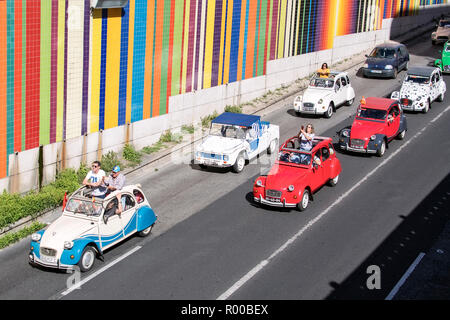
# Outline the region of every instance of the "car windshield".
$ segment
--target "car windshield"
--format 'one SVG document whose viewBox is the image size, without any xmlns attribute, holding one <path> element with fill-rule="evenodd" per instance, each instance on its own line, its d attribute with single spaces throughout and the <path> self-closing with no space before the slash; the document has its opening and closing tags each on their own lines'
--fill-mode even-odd
<svg viewBox="0 0 450 320">
<path fill-rule="evenodd" d="M 429 79 L 430 78 L 421 76 L 413 75 L 407 75 L 407 78 L 406 76 L 405 81 L 407 81 L 411 83 L 423 84 L 427 84 L 429 83 Z"/>
<path fill-rule="evenodd" d="M 279 154 L 278 160 L 281 162 L 287 163 L 291 163 L 305 165 L 310 165 L 311 161 L 311 154 L 307 153 L 288 151 L 281 151 Z"/>
<path fill-rule="evenodd" d="M 443 27 L 450 28 L 450 21 L 440 21 L 439 24 L 440 27 Z"/>
<path fill-rule="evenodd" d="M 90 200 L 84 200 L 71 198 L 68 202 L 65 208 L 66 211 L 77 214 L 81 214 L 98 216 L 100 215 L 102 210 L 102 206 L 100 203 L 94 202 Z"/>
<path fill-rule="evenodd" d="M 370 57 L 383 58 L 393 58 L 395 54 L 395 49 L 389 48 L 377 47 L 371 52 Z"/>
<path fill-rule="evenodd" d="M 309 85 L 312 87 L 329 88 L 333 88 L 334 84 L 334 80 L 329 78 L 312 78 Z"/>
<path fill-rule="evenodd" d="M 246 137 L 247 128 L 234 125 L 229 125 L 223 124 L 213 123 L 210 130 L 210 135 L 213 135 L 223 137 L 239 139 L 245 139 Z"/>
<path fill-rule="evenodd" d="M 358 111 L 358 117 L 368 118 L 371 119 L 384 120 L 386 116 L 386 111 L 384 110 L 375 109 L 365 108 L 359 108 Z"/>
</svg>

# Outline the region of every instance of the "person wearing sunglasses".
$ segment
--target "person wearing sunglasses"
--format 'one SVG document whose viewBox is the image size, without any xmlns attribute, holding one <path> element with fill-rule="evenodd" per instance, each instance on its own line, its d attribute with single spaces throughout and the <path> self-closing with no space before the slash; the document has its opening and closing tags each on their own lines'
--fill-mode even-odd
<svg viewBox="0 0 450 320">
<path fill-rule="evenodd" d="M 83 181 L 83 185 L 91 188 L 92 190 L 91 196 L 98 198 L 105 198 L 107 189 L 104 183 L 105 173 L 101 168 L 101 164 L 99 161 L 95 161 L 92 163 L 91 170 L 87 174 Z"/>
<path fill-rule="evenodd" d="M 302 126 L 299 133 L 298 132 L 298 136 L 300 139 L 300 150 L 305 151 L 309 151 L 312 149 L 312 145 L 315 134 L 314 133 L 314 128 L 312 124 L 308 124 L 305 131 L 303 126 Z"/>
</svg>

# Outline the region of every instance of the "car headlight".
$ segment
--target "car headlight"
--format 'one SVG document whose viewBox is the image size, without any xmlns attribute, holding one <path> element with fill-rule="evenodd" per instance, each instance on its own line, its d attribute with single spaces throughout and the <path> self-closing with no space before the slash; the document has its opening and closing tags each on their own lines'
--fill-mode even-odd
<svg viewBox="0 0 450 320">
<path fill-rule="evenodd" d="M 224 161 L 229 161 L 229 156 L 228 155 L 224 155 L 223 158 Z"/>
<path fill-rule="evenodd" d="M 323 103 L 323 99 L 320 99 L 318 102 L 318 104 L 322 104 Z"/>
<path fill-rule="evenodd" d="M 391 65 L 386 65 L 385 68 L 387 70 L 392 70 L 393 68 L 393 66 Z"/>
<path fill-rule="evenodd" d="M 292 192 L 293 190 L 294 192 L 294 187 L 295 186 L 291 185 L 288 187 L 288 191 Z"/>
<path fill-rule="evenodd" d="M 372 135 L 370 138 L 370 140 L 375 140 L 376 139 L 376 135 Z"/>
<path fill-rule="evenodd" d="M 302 102 L 302 96 L 298 96 L 295 98 L 295 102 Z"/>
<path fill-rule="evenodd" d="M 74 243 L 71 241 L 65 241 L 64 244 L 64 249 L 71 249 L 73 247 Z"/>
<path fill-rule="evenodd" d="M 196 153 L 196 157 L 200 157 L 201 156 L 201 152 L 197 151 Z"/>
<path fill-rule="evenodd" d="M 41 237 L 42 237 L 41 234 L 37 233 L 33 233 L 31 236 L 31 239 L 36 242 L 39 241 L 40 241 Z"/>
<path fill-rule="evenodd" d="M 363 68 L 369 68 L 368 62 L 367 64 L 366 62 L 363 66 Z"/>
<path fill-rule="evenodd" d="M 344 130 L 342 133 L 342 136 L 347 137 L 349 137 L 349 131 L 348 130 Z"/>
<path fill-rule="evenodd" d="M 262 185 L 262 181 L 261 180 L 257 180 L 256 185 L 259 187 L 263 186 Z"/>
</svg>

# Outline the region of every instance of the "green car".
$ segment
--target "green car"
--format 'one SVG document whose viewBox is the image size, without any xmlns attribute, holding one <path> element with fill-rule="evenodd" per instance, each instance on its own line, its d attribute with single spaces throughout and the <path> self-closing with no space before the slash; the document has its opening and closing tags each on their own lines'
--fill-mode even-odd
<svg viewBox="0 0 450 320">
<path fill-rule="evenodd" d="M 439 52 L 443 53 L 442 54 L 442 58 L 441 59 L 437 59 L 434 64 L 435 66 L 440 68 L 443 73 L 450 73 L 450 41 L 447 41 L 444 45 L 443 50 Z"/>
</svg>

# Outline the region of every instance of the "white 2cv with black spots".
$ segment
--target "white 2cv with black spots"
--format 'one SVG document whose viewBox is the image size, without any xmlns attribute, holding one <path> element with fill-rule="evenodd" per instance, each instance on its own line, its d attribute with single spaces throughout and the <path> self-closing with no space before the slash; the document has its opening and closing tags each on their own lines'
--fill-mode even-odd
<svg viewBox="0 0 450 320">
<path fill-rule="evenodd" d="M 105 199 L 91 197 L 92 189 L 83 186 L 72 194 L 64 207 L 62 215 L 46 228 L 31 235 L 29 259 L 30 264 L 59 269 L 73 271 L 76 264 L 82 272 L 88 271 L 93 267 L 96 257 L 103 257 L 103 252 L 137 232 L 141 236 L 148 236 L 156 222 L 157 217 L 139 185 L 130 185 L 108 195 Z M 119 206 L 119 199 L 123 211 L 118 210 Z"/>
<path fill-rule="evenodd" d="M 232 167 L 234 172 L 239 173 L 244 169 L 245 163 L 265 151 L 270 154 L 278 151 L 279 131 L 279 126 L 270 123 L 265 121 L 261 121 L 260 116 L 225 112 L 212 121 L 209 134 L 196 149 L 195 156 L 195 163 L 199 164 L 203 169 L 209 166 L 216 167 Z"/>
<path fill-rule="evenodd" d="M 400 103 L 403 110 L 414 111 L 420 111 L 424 113 L 427 113 L 433 101 L 443 102 L 446 89 L 446 85 L 440 69 L 436 67 L 422 66 L 417 66 L 415 67 L 410 67 L 399 91 L 394 91 L 391 95 L 391 99 L 399 100 Z"/>
</svg>

